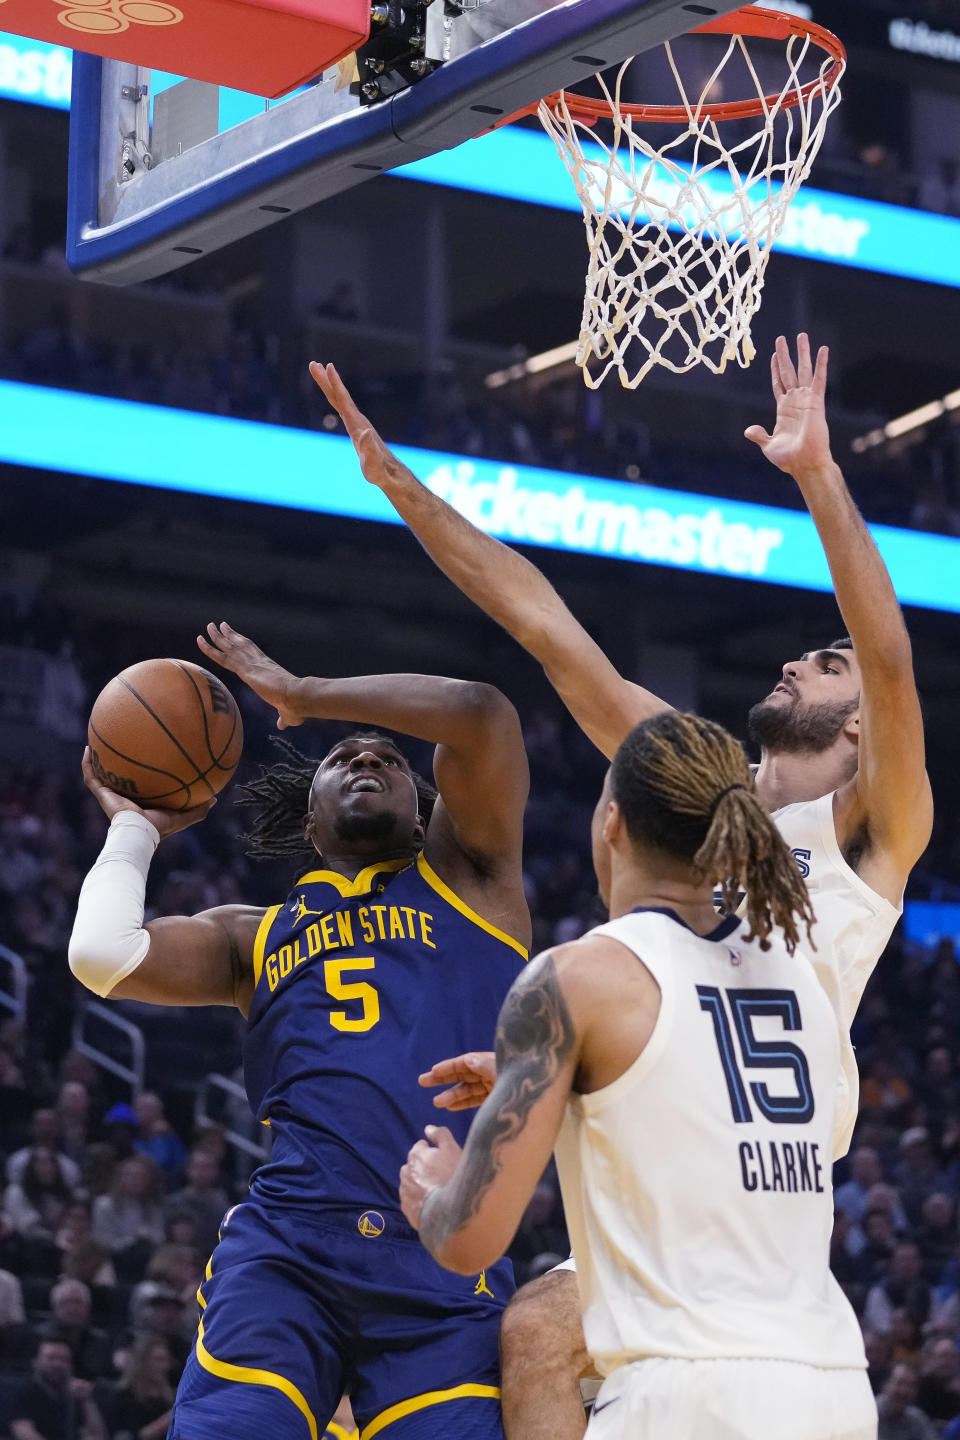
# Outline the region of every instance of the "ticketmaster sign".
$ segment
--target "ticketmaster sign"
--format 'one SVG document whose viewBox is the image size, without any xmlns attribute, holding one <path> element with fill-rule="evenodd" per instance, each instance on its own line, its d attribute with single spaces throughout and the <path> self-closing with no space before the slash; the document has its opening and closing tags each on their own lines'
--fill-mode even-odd
<svg viewBox="0 0 960 1440">
<path fill-rule="evenodd" d="M 350 442 L 343 437 L 0 381 L 0 462 L 395 524 L 399 519 L 381 492 L 363 481 Z M 487 532 L 509 541 L 811 590 L 830 591 L 830 577 L 813 524 L 804 512 L 399 446 L 396 452 L 427 486 Z M 960 613 L 960 540 L 877 525 L 872 530 L 903 603 Z M 789 494 L 790 480 L 771 478 Z"/>
</svg>

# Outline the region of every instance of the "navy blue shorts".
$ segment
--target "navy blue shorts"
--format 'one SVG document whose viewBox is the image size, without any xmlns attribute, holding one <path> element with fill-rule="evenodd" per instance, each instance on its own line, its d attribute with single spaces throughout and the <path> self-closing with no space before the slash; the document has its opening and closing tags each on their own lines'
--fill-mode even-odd
<svg viewBox="0 0 960 1440">
<path fill-rule="evenodd" d="M 201 1319 L 197 1342 L 182 1377 L 167 1440 L 319 1440 L 344 1391 L 349 1392 L 362 1439 L 416 1440 L 501 1440 L 498 1341 L 501 1314 L 514 1289 L 512 1266 L 505 1260 L 478 1277 L 462 1277 L 444 1270 L 433 1260 L 401 1217 L 354 1209 L 322 1214 L 269 1207 L 252 1198 L 229 1213 L 200 1291 Z"/>
</svg>

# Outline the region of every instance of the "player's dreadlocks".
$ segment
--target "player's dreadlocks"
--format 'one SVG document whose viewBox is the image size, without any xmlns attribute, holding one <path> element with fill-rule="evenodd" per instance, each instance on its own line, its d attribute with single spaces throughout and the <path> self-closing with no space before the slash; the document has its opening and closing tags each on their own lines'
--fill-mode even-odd
<svg viewBox="0 0 960 1440">
<path fill-rule="evenodd" d="M 732 913 L 745 890 L 749 939 L 758 938 L 763 950 L 770 949 L 769 935 L 774 926 L 781 927 L 791 954 L 800 940 L 801 925 L 809 932 L 815 916 L 798 867 L 769 815 L 759 803 L 743 749 L 724 728 L 693 714 L 666 712 L 638 725 L 624 741 L 614 760 L 612 770 L 613 797 L 621 808 L 630 839 L 691 863 L 697 877 L 719 885 L 724 909 Z"/>
<path fill-rule="evenodd" d="M 256 858 L 272 858 L 310 854 L 312 849 L 304 834 L 304 821 L 313 780 L 322 758 L 306 756 L 287 740 L 278 736 L 271 736 L 270 741 L 282 752 L 283 758 L 271 766 L 262 766 L 259 775 L 237 791 L 237 803 L 257 808 L 250 831 L 244 836 L 249 856 Z M 437 797 L 437 790 L 419 774 L 412 772 L 417 791 L 420 815 L 427 824 Z M 384 739 L 376 732 L 365 731 L 343 738 L 348 739 Z"/>
</svg>

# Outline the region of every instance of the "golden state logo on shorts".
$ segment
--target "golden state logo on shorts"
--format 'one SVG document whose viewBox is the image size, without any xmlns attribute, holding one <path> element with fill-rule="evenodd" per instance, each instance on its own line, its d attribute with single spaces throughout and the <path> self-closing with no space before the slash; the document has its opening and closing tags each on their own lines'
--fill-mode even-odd
<svg viewBox="0 0 960 1440">
<path fill-rule="evenodd" d="M 168 26 L 179 24 L 184 19 L 182 10 L 164 0 L 55 0 L 62 8 L 59 17 L 60 23 L 70 29 L 90 34 L 119 34 L 129 29 L 131 25 Z"/>
<path fill-rule="evenodd" d="M 380 1236 L 386 1227 L 384 1217 L 378 1212 L 369 1210 L 362 1213 L 358 1220 L 358 1231 L 367 1238 L 374 1238 Z"/>
</svg>

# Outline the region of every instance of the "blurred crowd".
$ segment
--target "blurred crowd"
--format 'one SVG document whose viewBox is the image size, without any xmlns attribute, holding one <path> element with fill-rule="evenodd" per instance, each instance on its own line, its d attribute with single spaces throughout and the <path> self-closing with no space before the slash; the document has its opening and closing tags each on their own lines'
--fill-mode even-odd
<svg viewBox="0 0 960 1440">
<path fill-rule="evenodd" d="M 197 1098 L 207 1071 L 237 1076 L 242 1019 L 216 1009 L 167 1012 L 122 1002 L 117 1011 L 141 1027 L 146 1039 L 146 1088 L 139 1094 L 78 1049 L 75 1021 L 85 995 L 71 978 L 65 956 L 78 887 L 103 842 L 104 817 L 75 781 L 0 763 L 0 944 L 23 958 L 28 984 L 25 1017 L 0 1007 L 0 1435 L 33 1440 L 160 1440 L 197 1318 L 196 1293 L 224 1211 L 243 1196 L 251 1161 L 232 1141 L 245 1124 L 236 1110 L 212 1119 Z M 931 952 L 909 947 L 896 933 L 868 989 L 853 1031 L 862 1075 L 861 1113 L 851 1154 L 838 1168 L 832 1266 L 860 1316 L 882 1414 L 880 1440 L 960 1434 L 960 1078 L 954 1041 L 960 1023 L 960 966 L 951 940 Z M 525 731 L 533 781 L 526 833 L 525 877 L 537 950 L 574 938 L 602 918 L 592 879 L 587 833 L 602 770 L 587 740 L 555 713 L 529 716 Z M 228 792 L 208 820 L 161 845 L 151 872 L 147 914 L 186 913 L 228 902 L 274 903 L 294 880 L 293 861 L 254 863 L 243 854 L 243 815 Z M 540 1274 L 565 1254 L 567 1243 L 555 1176 L 548 1171 L 528 1208 L 512 1250 L 520 1281 Z M 245 712 L 250 759 L 269 759 L 266 713 Z M 42 609 L 20 624 L 34 645 L 63 634 Z M 325 737 L 312 736 L 305 745 L 321 754 Z"/>
</svg>

